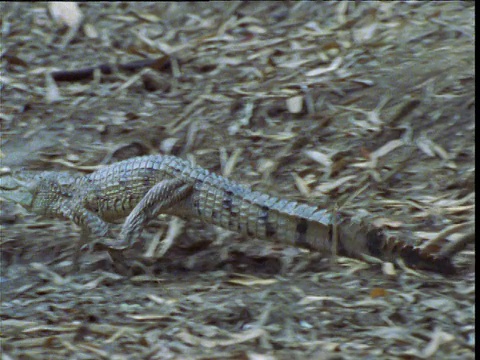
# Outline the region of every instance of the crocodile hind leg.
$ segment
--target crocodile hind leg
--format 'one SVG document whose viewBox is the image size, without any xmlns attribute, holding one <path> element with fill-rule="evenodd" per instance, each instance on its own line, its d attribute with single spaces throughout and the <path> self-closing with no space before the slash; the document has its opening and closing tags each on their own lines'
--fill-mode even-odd
<svg viewBox="0 0 480 360">
<path fill-rule="evenodd" d="M 124 223 L 118 240 L 112 243 L 105 244 L 112 249 L 119 250 L 123 250 L 129 248 L 135 239 L 139 237 L 144 226 L 151 220 L 177 204 L 188 196 L 191 192 L 193 188 L 193 183 L 181 178 L 161 181 L 150 189 L 132 211 L 126 219 Z"/>
</svg>

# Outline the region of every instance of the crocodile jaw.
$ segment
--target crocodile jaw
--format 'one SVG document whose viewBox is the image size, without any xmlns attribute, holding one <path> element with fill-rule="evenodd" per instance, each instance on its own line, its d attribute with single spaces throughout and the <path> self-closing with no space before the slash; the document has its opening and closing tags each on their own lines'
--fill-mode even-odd
<svg viewBox="0 0 480 360">
<path fill-rule="evenodd" d="M 33 201 L 33 194 L 31 193 L 26 189 L 18 189 L 14 190 L 10 190 L 8 191 L 2 190 L 0 190 L 0 197 L 5 199 L 16 203 L 28 210 L 31 209 Z"/>
<path fill-rule="evenodd" d="M 32 180 L 28 181 L 20 180 L 11 176 L 8 176 L 0 178 L 0 197 L 2 198 L 16 203 L 28 210 L 32 208 L 34 196 L 32 189 L 34 188 L 36 182 Z"/>
</svg>

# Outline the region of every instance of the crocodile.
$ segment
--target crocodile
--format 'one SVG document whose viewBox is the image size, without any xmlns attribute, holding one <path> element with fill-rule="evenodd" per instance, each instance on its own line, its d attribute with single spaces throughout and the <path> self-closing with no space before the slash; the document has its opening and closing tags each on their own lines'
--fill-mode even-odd
<svg viewBox="0 0 480 360">
<path fill-rule="evenodd" d="M 274 241 L 324 253 L 331 253 L 354 258 L 364 259 L 366 254 L 389 262 L 401 257 L 407 265 L 446 274 L 454 273 L 455 269 L 449 257 L 438 257 L 397 239 L 388 239 L 382 230 L 371 225 L 364 219 L 356 220 L 314 205 L 283 199 L 259 192 L 175 156 L 161 155 L 149 155 L 125 160 L 108 165 L 86 175 L 76 175 L 63 171 L 31 171 L 21 170 L 13 174 L 10 183 L 0 178 L 0 196 L 19 204 L 30 212 L 51 217 L 69 219 L 80 227 L 83 241 L 91 237 L 100 238 L 110 249 L 123 250 L 130 248 L 148 222 L 162 214 L 174 215 L 185 219 L 198 219 L 205 223 L 211 224 L 255 238 Z M 111 223 L 126 218 L 116 241 L 109 241 Z"/>
</svg>

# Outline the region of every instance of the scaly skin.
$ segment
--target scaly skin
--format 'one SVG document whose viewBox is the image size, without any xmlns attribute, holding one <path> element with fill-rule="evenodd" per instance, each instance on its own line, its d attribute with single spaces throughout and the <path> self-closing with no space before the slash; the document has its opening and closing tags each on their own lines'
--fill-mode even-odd
<svg viewBox="0 0 480 360">
<path fill-rule="evenodd" d="M 256 191 L 217 175 L 177 157 L 154 155 L 129 159 L 102 168 L 86 176 L 74 176 L 64 172 L 22 172 L 16 177 L 19 187 L 13 190 L 6 188 L 0 195 L 17 202 L 32 212 L 43 215 L 71 219 L 87 234 L 103 237 L 109 233 L 109 223 L 126 217 L 119 239 L 112 247 L 128 247 L 138 236 L 148 221 L 162 213 L 178 216 L 188 220 L 193 218 L 253 237 L 289 244 L 322 252 L 331 252 L 333 248 L 333 216 L 326 210 L 314 206 L 276 198 Z M 382 232 L 365 224 L 341 218 L 337 215 L 336 221 L 337 229 L 337 253 L 358 258 L 365 254 L 389 260 L 401 257 L 410 265 L 446 273 L 453 272 L 453 267 L 448 259 L 439 259 L 398 241 L 394 243 L 386 239 Z"/>
</svg>

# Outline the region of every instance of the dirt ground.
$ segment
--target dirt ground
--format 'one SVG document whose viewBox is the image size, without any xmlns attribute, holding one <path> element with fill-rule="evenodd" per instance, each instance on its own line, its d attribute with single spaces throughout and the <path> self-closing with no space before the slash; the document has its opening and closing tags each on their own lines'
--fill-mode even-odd
<svg viewBox="0 0 480 360">
<path fill-rule="evenodd" d="M 55 22 L 46 3 L 1 3 L 1 174 L 20 168 L 91 172 L 97 166 L 144 154 L 170 154 L 188 159 L 210 170 L 276 196 L 318 204 L 330 209 L 339 207 L 349 216 L 370 216 L 390 234 L 416 245 L 435 249 L 474 232 L 475 209 L 474 86 L 474 2 L 224 2 L 205 3 L 85 3 L 71 9 L 51 8 L 59 14 Z M 39 217 L 0 199 L 1 253 L 1 359 L 473 359 L 475 350 L 475 252 L 473 243 L 454 257 L 457 274 L 449 276 L 408 268 L 400 261 L 393 264 L 326 256 L 240 236 L 215 227 L 163 217 L 148 228 L 128 255 L 128 275 L 116 272 L 107 253 L 82 247 L 79 271 L 72 271 L 72 258 L 79 235 L 78 228 L 66 221 Z M 92 78 L 79 81 L 53 81 L 51 71 L 83 69 L 111 63 L 111 74 L 93 71 Z M 146 59 L 158 59 L 148 66 L 126 72 L 120 64 Z"/>
</svg>

